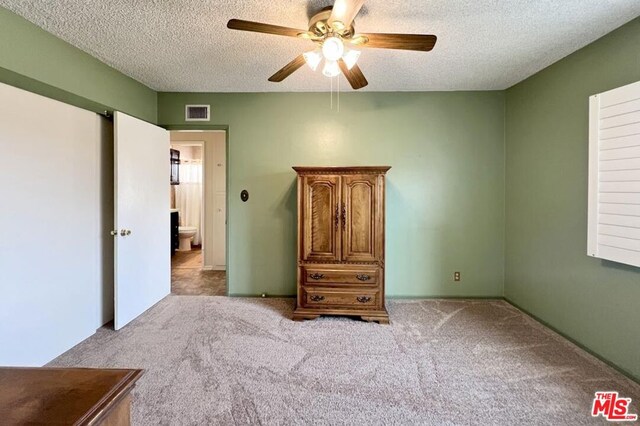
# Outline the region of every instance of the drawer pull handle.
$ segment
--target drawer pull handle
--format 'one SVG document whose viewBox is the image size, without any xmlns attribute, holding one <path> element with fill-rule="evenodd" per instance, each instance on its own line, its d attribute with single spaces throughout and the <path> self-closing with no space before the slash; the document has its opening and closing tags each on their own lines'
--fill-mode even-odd
<svg viewBox="0 0 640 426">
<path fill-rule="evenodd" d="M 357 301 L 361 303 L 367 303 L 371 301 L 372 299 L 371 297 L 367 296 L 359 296 L 358 298 L 357 296 Z"/>
<path fill-rule="evenodd" d="M 357 277 L 356 278 L 361 281 L 367 281 L 371 279 L 371 276 L 370 276 L 366 274 L 359 274 L 355 276 Z"/>
<path fill-rule="evenodd" d="M 312 274 L 310 274 L 310 278 L 314 280 L 319 280 L 323 278 L 324 276 L 324 274 L 316 273 Z"/>
<path fill-rule="evenodd" d="M 324 296 L 318 295 L 313 295 L 309 298 L 314 302 L 319 302 L 324 300 L 325 298 Z"/>
</svg>

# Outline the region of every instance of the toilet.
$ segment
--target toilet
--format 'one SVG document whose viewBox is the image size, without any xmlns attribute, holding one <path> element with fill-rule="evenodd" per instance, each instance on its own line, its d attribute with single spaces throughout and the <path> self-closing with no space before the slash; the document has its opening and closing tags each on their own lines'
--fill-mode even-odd
<svg viewBox="0 0 640 426">
<path fill-rule="evenodd" d="M 197 227 L 183 226 L 178 227 L 179 235 L 179 244 L 178 251 L 191 251 L 191 243 L 197 231 Z"/>
</svg>

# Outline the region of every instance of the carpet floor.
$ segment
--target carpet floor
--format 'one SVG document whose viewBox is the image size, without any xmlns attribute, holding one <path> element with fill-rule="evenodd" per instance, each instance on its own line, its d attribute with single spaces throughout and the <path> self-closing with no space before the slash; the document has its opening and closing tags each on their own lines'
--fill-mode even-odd
<svg viewBox="0 0 640 426">
<path fill-rule="evenodd" d="M 423 424 L 446 425 L 462 424 L 503 425 L 530 424 L 567 425 L 602 424 L 605 420 L 589 416 L 595 390 L 615 390 L 634 401 L 632 411 L 637 413 L 640 400 L 640 386 L 599 361 L 503 301 L 471 300 L 388 300 L 391 326 L 384 326 L 346 318 L 322 318 L 301 323 L 291 322 L 294 299 L 270 299 L 170 296 L 119 332 L 105 328 L 52 362 L 52 366 L 144 368 L 146 372 L 135 387 L 132 417 L 134 425 L 277 424 L 316 424 L 320 425 Z"/>
</svg>

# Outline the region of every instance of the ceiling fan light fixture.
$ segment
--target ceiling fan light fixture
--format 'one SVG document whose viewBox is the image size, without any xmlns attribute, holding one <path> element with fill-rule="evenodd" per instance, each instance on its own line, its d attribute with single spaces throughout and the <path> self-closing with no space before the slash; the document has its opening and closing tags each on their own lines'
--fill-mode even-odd
<svg viewBox="0 0 640 426">
<path fill-rule="evenodd" d="M 322 60 L 322 55 L 320 49 L 315 50 L 307 52 L 303 54 L 303 56 L 308 66 L 315 72 L 318 67 L 318 66 Z"/>
<path fill-rule="evenodd" d="M 434 35 L 424 34 L 374 33 L 356 34 L 354 20 L 361 11 L 366 0 L 333 0 L 334 6 L 325 7 L 309 18 L 308 30 L 238 19 L 231 19 L 226 23 L 229 29 L 256 33 L 269 34 L 307 40 L 316 44 L 316 50 L 300 54 L 269 78 L 270 82 L 281 82 L 306 64 L 314 71 L 323 64 L 322 73 L 328 77 L 336 77 L 342 74 L 355 91 L 367 86 L 368 82 L 357 64 L 361 51 L 353 51 L 349 48 L 364 45 L 369 48 L 405 50 L 409 51 L 430 52 L 434 47 L 438 38 Z"/>
<path fill-rule="evenodd" d="M 344 45 L 341 39 L 337 37 L 334 36 L 326 38 L 322 46 L 322 51 L 323 55 L 327 61 L 331 61 L 335 62 L 343 56 L 344 52 Z"/>
<path fill-rule="evenodd" d="M 348 51 L 344 53 L 343 58 L 344 61 L 347 66 L 347 67 L 350 71 L 356 64 L 360 56 L 361 52 L 357 50 L 348 50 Z"/>
<path fill-rule="evenodd" d="M 332 78 L 338 76 L 340 73 L 340 69 L 338 64 L 337 61 L 334 61 L 326 60 L 325 63 L 322 73 L 327 77 Z"/>
</svg>

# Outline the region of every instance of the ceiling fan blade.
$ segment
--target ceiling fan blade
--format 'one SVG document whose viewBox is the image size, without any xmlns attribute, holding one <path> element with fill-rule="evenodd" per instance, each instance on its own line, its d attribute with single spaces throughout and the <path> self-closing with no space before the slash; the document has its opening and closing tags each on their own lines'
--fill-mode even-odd
<svg viewBox="0 0 640 426">
<path fill-rule="evenodd" d="M 226 26 L 230 29 L 245 31 L 255 32 L 292 37 L 297 37 L 301 34 L 307 33 L 307 31 L 288 27 L 285 27 L 262 23 L 235 19 L 231 19 Z"/>
<path fill-rule="evenodd" d="M 286 65 L 269 78 L 268 80 L 272 82 L 281 82 L 305 64 L 306 62 L 303 55 L 300 55 L 292 61 Z"/>
<path fill-rule="evenodd" d="M 349 70 L 346 64 L 343 59 L 340 59 L 338 63 L 343 73 L 353 89 L 356 90 L 360 89 L 368 85 L 368 82 L 360 69 L 357 64 L 355 65 Z"/>
<path fill-rule="evenodd" d="M 331 24 L 336 21 L 341 22 L 345 27 L 349 27 L 356 16 L 364 4 L 364 0 L 335 0 L 330 18 L 329 17 L 328 23 Z"/>
<path fill-rule="evenodd" d="M 432 50 L 438 38 L 434 35 L 400 34 L 368 33 L 370 34 L 358 34 L 358 36 L 363 36 L 368 38 L 368 42 L 360 45 L 363 47 L 375 48 L 394 49 L 407 50 L 422 51 L 426 52 Z"/>
</svg>

